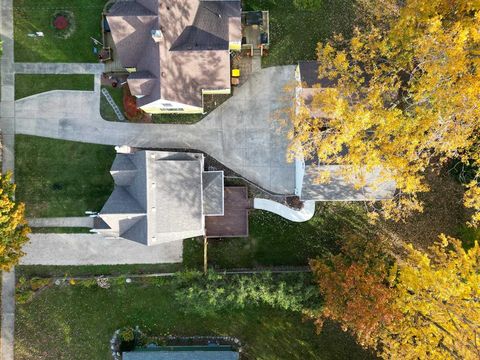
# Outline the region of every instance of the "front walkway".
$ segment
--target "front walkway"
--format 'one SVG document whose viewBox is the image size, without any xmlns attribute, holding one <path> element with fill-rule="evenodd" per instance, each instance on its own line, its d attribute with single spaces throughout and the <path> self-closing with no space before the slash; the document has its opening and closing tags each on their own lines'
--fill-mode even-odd
<svg viewBox="0 0 480 360">
<path fill-rule="evenodd" d="M 293 99 L 293 93 L 285 93 L 285 86 L 294 81 L 294 66 L 283 66 L 263 69 L 252 74 L 249 80 L 235 91 L 234 95 L 201 121 L 193 125 L 160 125 L 111 122 L 103 120 L 99 113 L 99 96 L 98 92 L 78 91 L 51 91 L 15 101 L 16 133 L 76 141 L 114 145 L 126 145 L 147 148 L 194 149 L 203 151 L 247 179 L 272 192 L 282 194 L 293 194 L 295 186 L 294 179 L 294 164 L 286 162 L 286 154 L 288 143 L 286 133 L 289 129 L 281 125 L 279 110 L 290 106 Z"/>
<path fill-rule="evenodd" d="M 63 217 L 41 218 L 37 218 L 27 219 L 28 223 L 30 227 L 78 227 L 93 228 L 94 218 L 86 216 L 82 217 Z"/>
<path fill-rule="evenodd" d="M 104 70 L 104 65 L 97 63 L 15 63 L 15 73 L 32 74 L 97 74 L 101 75 Z"/>
<path fill-rule="evenodd" d="M 23 250 L 26 254 L 20 261 L 20 265 L 96 265 L 121 264 L 177 263 L 182 261 L 183 241 L 176 241 L 154 246 L 147 246 L 128 240 L 107 238 L 97 234 L 30 234 L 30 242 L 25 245 Z"/>
</svg>

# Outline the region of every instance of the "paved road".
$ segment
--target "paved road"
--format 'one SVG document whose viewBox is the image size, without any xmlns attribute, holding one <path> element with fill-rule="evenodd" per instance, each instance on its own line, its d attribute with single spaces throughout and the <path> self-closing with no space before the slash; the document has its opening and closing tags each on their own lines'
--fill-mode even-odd
<svg viewBox="0 0 480 360">
<path fill-rule="evenodd" d="M 121 239 L 111 239 L 95 234 L 30 234 L 30 242 L 22 248 L 26 254 L 20 261 L 20 265 L 88 265 L 121 264 L 164 263 L 177 263 L 182 261 L 183 241 L 177 241 L 155 246 L 146 246 L 129 240 Z"/>
<path fill-rule="evenodd" d="M 294 165 L 286 161 L 287 142 L 286 133 L 290 128 L 280 126 L 279 110 L 291 105 L 294 93 L 285 93 L 285 86 L 294 81 L 294 66 L 264 68 L 252 74 L 249 80 L 235 91 L 234 96 L 198 123 L 193 125 L 160 125 L 111 122 L 103 120 L 99 113 L 99 96 L 97 92 L 79 91 L 53 91 L 28 97 L 15 102 L 16 133 L 33 135 L 77 141 L 105 144 L 152 148 L 189 148 L 203 151 L 249 180 L 270 191 L 281 194 L 292 194 L 294 190 Z"/>
</svg>

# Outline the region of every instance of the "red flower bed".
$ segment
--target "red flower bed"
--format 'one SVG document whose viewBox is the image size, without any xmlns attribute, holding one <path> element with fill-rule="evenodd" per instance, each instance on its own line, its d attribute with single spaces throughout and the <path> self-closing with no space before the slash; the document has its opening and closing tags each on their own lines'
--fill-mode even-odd
<svg viewBox="0 0 480 360">
<path fill-rule="evenodd" d="M 141 111 L 137 108 L 136 101 L 136 97 L 132 96 L 128 88 L 128 86 L 125 86 L 124 89 L 123 100 L 124 110 L 128 118 L 133 118 Z"/>
<path fill-rule="evenodd" d="M 69 26 L 69 22 L 67 18 L 65 16 L 59 15 L 54 20 L 53 24 L 55 28 L 59 30 L 63 30 L 67 28 Z"/>
</svg>

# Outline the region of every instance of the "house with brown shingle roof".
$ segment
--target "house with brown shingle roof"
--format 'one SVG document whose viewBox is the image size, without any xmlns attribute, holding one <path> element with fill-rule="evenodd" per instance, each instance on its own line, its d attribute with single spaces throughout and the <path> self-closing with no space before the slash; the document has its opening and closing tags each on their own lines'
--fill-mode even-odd
<svg viewBox="0 0 480 360">
<path fill-rule="evenodd" d="M 122 64 L 130 73 L 127 82 L 132 94 L 137 97 L 137 107 L 149 113 L 203 113 L 203 94 L 229 94 L 231 90 L 230 77 L 230 51 L 241 49 L 241 6 L 239 0 L 135 0 L 133 1 L 117 1 L 110 9 L 106 17 L 109 25 L 118 56 Z"/>
</svg>

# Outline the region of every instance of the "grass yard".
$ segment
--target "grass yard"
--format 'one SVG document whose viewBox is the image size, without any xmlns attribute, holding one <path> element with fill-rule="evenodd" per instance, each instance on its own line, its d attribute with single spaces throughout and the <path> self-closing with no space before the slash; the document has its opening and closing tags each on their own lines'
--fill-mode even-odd
<svg viewBox="0 0 480 360">
<path fill-rule="evenodd" d="M 28 279 L 35 277 L 47 278 L 54 277 L 65 277 L 63 276 L 74 277 L 108 275 L 114 276 L 140 274 L 165 273 L 176 272 L 181 270 L 181 264 L 124 264 L 120 265 L 93 265 L 71 266 L 64 266 L 46 265 L 42 266 L 38 265 L 20 265 L 15 267 L 17 279 L 22 276 Z"/>
<path fill-rule="evenodd" d="M 86 210 L 99 211 L 113 189 L 113 181 L 109 173 L 115 154 L 113 146 L 107 146 L 74 142 L 23 135 L 17 135 L 15 140 L 16 168 L 15 178 L 17 185 L 16 197 L 20 201 L 25 202 L 27 217 L 49 217 L 82 216 Z"/>
<path fill-rule="evenodd" d="M 310 12 L 297 9 L 292 0 L 244 0 L 243 10 L 269 10 L 270 20 L 270 46 L 268 55 L 263 58 L 263 66 L 269 66 L 291 64 L 295 64 L 300 60 L 312 60 L 316 59 L 315 51 L 317 43 L 330 38 L 333 33 L 342 33 L 347 36 L 351 34 L 354 23 L 353 0 L 324 0 L 319 10 Z"/>
<path fill-rule="evenodd" d="M 53 90 L 81 90 L 94 91 L 94 75 L 88 74 L 70 74 L 66 75 L 62 74 L 15 74 L 15 98 L 16 100 L 36 94 Z"/>
<path fill-rule="evenodd" d="M 101 41 L 101 13 L 107 0 L 14 0 L 14 49 L 16 62 L 98 62 L 97 56 L 93 51 L 94 46 L 90 36 Z M 62 38 L 57 34 L 53 25 L 54 16 L 59 10 L 72 14 L 73 19 L 71 23 L 70 34 L 69 38 Z M 31 37 L 27 35 L 36 32 L 43 32 L 45 37 Z"/>
<path fill-rule="evenodd" d="M 308 264 L 308 259 L 321 255 L 328 251 L 336 251 L 338 245 L 336 240 L 341 240 L 342 234 L 349 232 L 366 233 L 369 228 L 366 222 L 365 215 L 357 204 L 327 203 L 317 205 L 316 215 L 310 221 L 303 223 L 294 223 L 269 212 L 258 210 L 251 210 L 249 218 L 250 237 L 243 238 L 210 239 L 208 249 L 209 265 L 218 268 L 245 268 L 259 266 L 304 266 Z M 203 240 L 194 240 L 184 241 L 184 265 L 188 268 L 200 268 L 203 263 Z"/>
<path fill-rule="evenodd" d="M 90 233 L 90 228 L 78 227 L 31 227 L 32 233 L 58 233 L 62 234 L 77 233 Z"/>
<path fill-rule="evenodd" d="M 100 99 L 100 113 L 103 119 L 110 121 L 119 121 L 114 111 L 108 102 L 103 94 L 100 94 L 101 98 Z M 114 101 L 122 112 L 124 111 L 123 102 L 123 88 L 120 87 L 114 88 L 110 86 L 105 87 L 111 96 Z"/>
<path fill-rule="evenodd" d="M 60 287 L 54 287 L 41 291 L 29 304 L 17 304 L 15 330 L 15 360 L 101 360 L 110 359 L 109 341 L 114 331 L 119 327 L 139 325 L 153 335 L 227 335 L 238 337 L 244 344 L 245 355 L 243 359 L 260 360 L 290 360 L 373 359 L 371 355 L 358 347 L 351 337 L 336 327 L 328 325 L 320 335 L 316 335 L 313 324 L 309 322 L 303 322 L 300 314 L 276 310 L 266 307 L 249 307 L 242 310 L 228 311 L 205 317 L 185 314 L 179 307 L 173 295 L 172 287 L 167 280 L 150 280 L 149 283 L 133 283 L 129 285 L 114 285 L 107 290 L 96 287 L 88 288 L 79 285 Z"/>
</svg>

